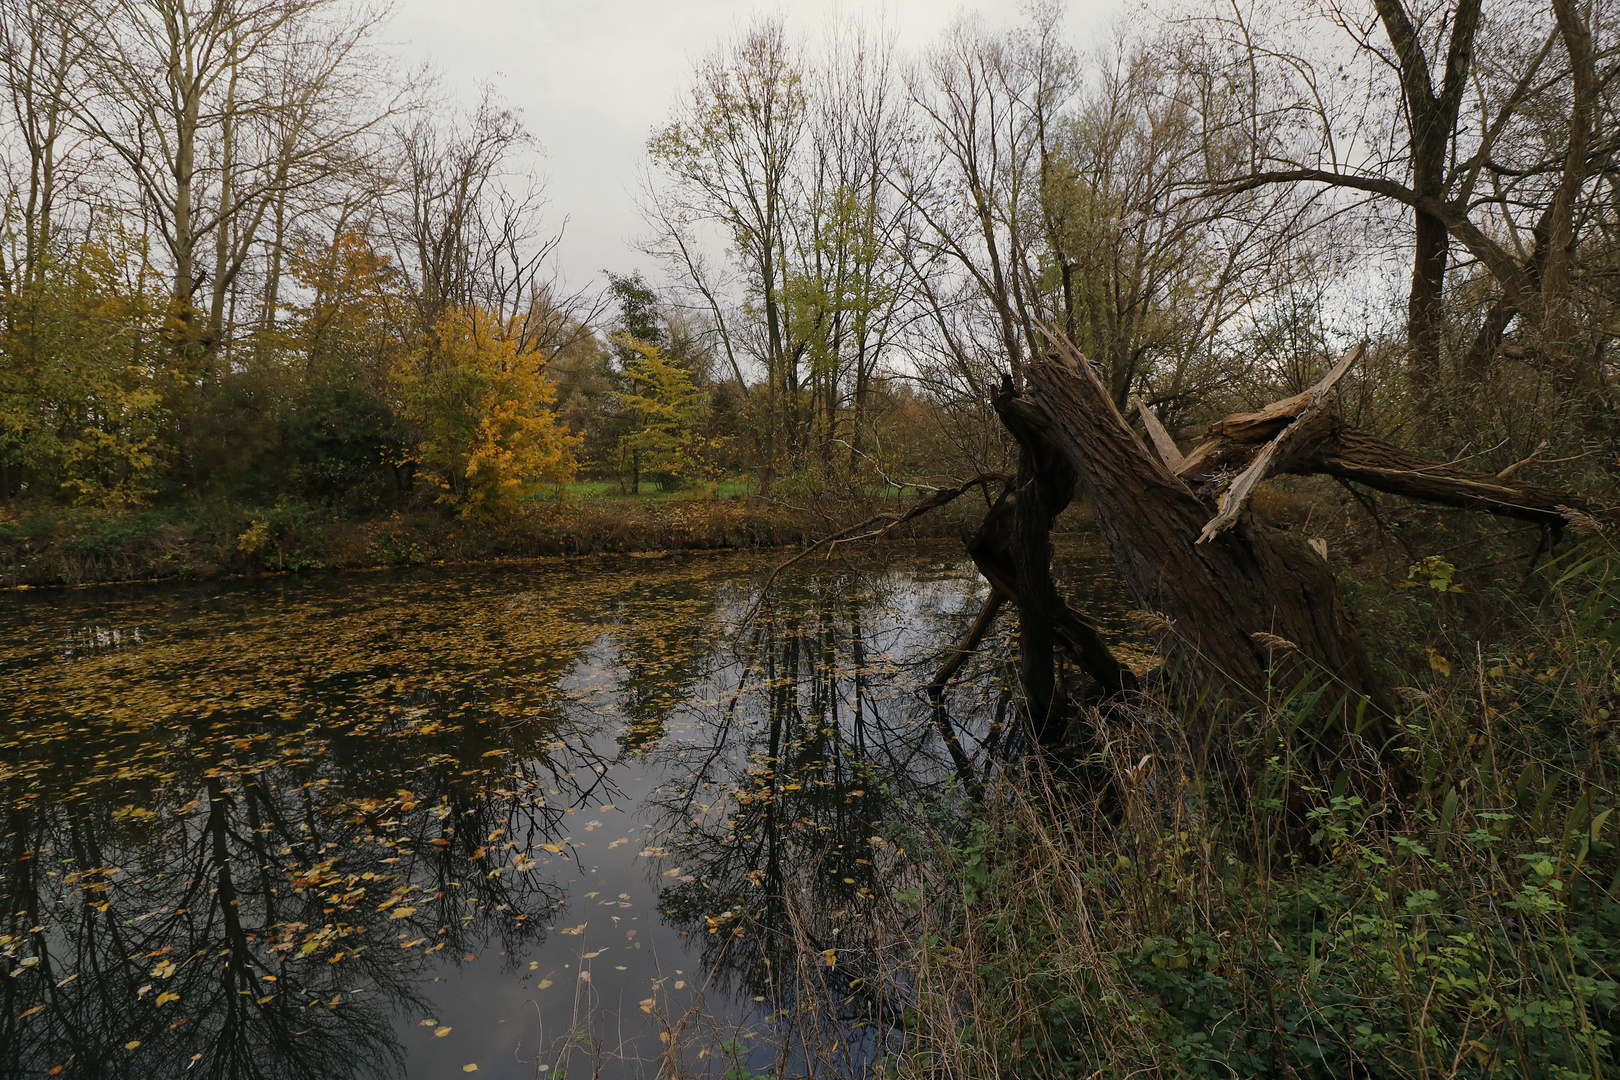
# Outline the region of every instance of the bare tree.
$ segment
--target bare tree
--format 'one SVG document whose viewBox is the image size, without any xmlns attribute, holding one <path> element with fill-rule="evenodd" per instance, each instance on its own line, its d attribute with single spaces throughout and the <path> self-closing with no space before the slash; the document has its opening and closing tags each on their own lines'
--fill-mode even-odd
<svg viewBox="0 0 1620 1080">
<path fill-rule="evenodd" d="M 72 128 L 73 108 L 84 74 L 85 41 L 61 18 L 50 0 L 7 0 L 0 4 L 0 77 L 6 98 L 10 141 L 22 154 L 5 156 L 8 181 L 9 266 L 0 266 L 0 286 L 9 291 L 37 286 L 53 248 L 63 197 L 73 191 L 95 159 L 95 150 Z"/>
<path fill-rule="evenodd" d="M 377 103 L 363 77 L 377 73 L 368 46 L 383 12 L 337 0 L 233 0 L 206 4 L 193 0 L 113 0 L 101 7 L 85 0 L 62 0 L 59 16 L 86 31 L 86 91 L 76 105 L 76 124 L 118 159 L 126 182 L 170 257 L 174 299 L 185 339 L 207 367 L 224 338 L 227 300 L 261 238 L 261 229 L 289 194 L 316 184 L 351 161 L 357 145 L 390 112 L 387 102 Z"/>
<path fill-rule="evenodd" d="M 520 158 L 535 148 L 517 113 L 501 105 L 492 89 L 486 87 L 477 105 L 467 113 L 422 114 L 408 127 L 398 128 L 399 182 L 383 222 L 399 266 L 410 277 L 420 331 L 429 335 L 441 316 L 455 308 L 485 308 L 518 337 L 524 352 L 562 347 L 599 312 L 583 293 L 566 291 L 552 276 L 550 259 L 563 234 L 545 226 L 545 190 Z"/>
<path fill-rule="evenodd" d="M 1597 6 L 1584 13 L 1575 3 L 1515 4 L 1488 12 L 1475 0 L 1420 4 L 1379 0 L 1370 9 L 1342 2 L 1326 8 L 1327 25 L 1339 29 L 1346 47 L 1307 49 L 1298 44 L 1322 39 L 1305 10 L 1237 6 L 1197 22 L 1202 31 L 1222 34 L 1234 58 L 1259 72 L 1269 92 L 1258 98 L 1257 112 L 1276 120 L 1255 136 L 1249 163 L 1224 176 L 1211 175 L 1211 189 L 1225 194 L 1275 184 L 1315 185 L 1368 196 L 1411 213 L 1411 231 L 1400 239 L 1413 259 L 1407 325 L 1411 374 L 1420 407 L 1432 401 L 1441 369 L 1441 319 L 1450 248 L 1455 245 L 1489 275 L 1497 292 L 1458 368 L 1465 377 L 1477 378 L 1497 355 L 1510 324 L 1518 318 L 1531 348 L 1521 352 L 1590 400 L 1605 382 L 1591 355 L 1572 349 L 1573 276 L 1583 235 L 1605 216 L 1592 201 L 1615 168 L 1611 100 L 1617 55 Z"/>
<path fill-rule="evenodd" d="M 737 353 L 746 352 L 764 368 L 767 400 L 763 419 L 761 485 L 768 489 L 781 455 L 793 453 L 800 393 L 800 366 L 806 343 L 793 340 L 784 307 L 790 269 L 788 249 L 797 177 L 795 166 L 809 119 L 802 61 L 780 18 L 760 20 L 726 47 L 701 61 L 690 89 L 669 122 L 649 139 L 648 150 L 659 176 L 647 198 L 647 216 L 655 231 L 647 249 L 672 261 L 678 271 L 709 304 L 740 379 Z M 707 224 L 721 229 L 730 243 L 747 290 L 763 315 L 763 339 L 751 343 L 741 338 L 739 320 L 724 318 L 723 287 L 715 279 L 704 252 L 705 238 L 694 231 Z"/>
</svg>

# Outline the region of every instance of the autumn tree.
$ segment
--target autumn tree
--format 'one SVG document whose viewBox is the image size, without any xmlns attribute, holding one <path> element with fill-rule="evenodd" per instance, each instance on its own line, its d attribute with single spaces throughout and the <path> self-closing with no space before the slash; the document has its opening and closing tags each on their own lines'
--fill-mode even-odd
<svg viewBox="0 0 1620 1080">
<path fill-rule="evenodd" d="M 166 409 L 177 376 L 165 338 L 166 292 L 140 241 L 109 221 L 80 242 L 60 248 L 39 267 L 29 288 L 3 297 L 5 328 L 0 340 L 0 456 L 17 488 L 28 485 L 32 493 L 88 504 L 121 506 L 142 503 L 156 490 L 165 464 L 169 418 Z"/>
<path fill-rule="evenodd" d="M 404 414 L 416 430 L 414 460 L 441 492 L 440 500 L 468 518 L 494 518 L 509 514 L 546 486 L 559 487 L 574 479 L 579 441 L 554 416 L 555 390 L 545 377 L 543 356 L 521 346 L 519 328 L 503 323 L 490 311 L 453 309 L 440 318 L 423 344 L 403 360 L 395 375 Z"/>
<path fill-rule="evenodd" d="M 642 475 L 654 475 L 667 487 L 678 481 L 694 479 L 706 473 L 706 441 L 703 435 L 707 410 L 707 397 L 695 383 L 690 372 L 669 358 L 658 345 L 623 334 L 615 343 L 629 355 L 621 361 L 619 376 L 622 388 L 616 393 L 617 413 L 623 431 L 618 441 L 620 472 L 629 476 L 629 494 L 638 494 Z"/>
<path fill-rule="evenodd" d="M 339 169 L 388 111 L 365 88 L 370 71 L 369 45 L 379 14 L 332 0 L 235 0 L 206 4 L 186 0 L 60 0 L 56 13 L 87 35 L 83 89 L 74 104 L 75 123 L 119 162 L 121 175 L 169 256 L 178 333 L 205 366 L 223 341 L 232 289 L 263 241 L 262 229 L 280 197 Z"/>
</svg>

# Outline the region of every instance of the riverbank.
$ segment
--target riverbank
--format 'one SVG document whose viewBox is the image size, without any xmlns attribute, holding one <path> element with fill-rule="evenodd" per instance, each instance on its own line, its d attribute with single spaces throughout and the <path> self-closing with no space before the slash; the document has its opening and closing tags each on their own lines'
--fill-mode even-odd
<svg viewBox="0 0 1620 1080">
<path fill-rule="evenodd" d="M 497 523 L 475 523 L 447 516 L 431 508 L 353 521 L 319 505 L 283 501 L 270 508 L 208 503 L 186 508 L 123 510 L 37 506 L 12 507 L 0 514 L 0 587 L 56 587 L 143 580 L 197 580 L 247 574 L 371 569 L 390 566 L 473 563 L 508 558 L 546 557 L 654 551 L 740 549 L 804 544 L 890 507 L 876 502 L 801 509 L 751 495 L 702 498 L 577 498 L 561 502 L 538 502 L 525 512 Z M 893 539 L 952 536 L 966 523 L 967 511 L 948 506 L 891 532 Z"/>
</svg>

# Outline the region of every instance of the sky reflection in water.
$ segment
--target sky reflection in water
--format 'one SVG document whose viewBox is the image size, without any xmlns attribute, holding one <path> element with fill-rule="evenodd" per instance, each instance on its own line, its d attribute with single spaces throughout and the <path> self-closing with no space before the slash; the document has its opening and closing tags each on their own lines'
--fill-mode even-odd
<svg viewBox="0 0 1620 1080">
<path fill-rule="evenodd" d="M 766 1066 L 807 979 L 840 1001 L 851 1025 L 874 1019 L 859 992 L 862 966 L 873 962 L 863 912 L 902 852 L 883 832 L 891 803 L 949 775 L 935 731 L 914 695 L 981 598 L 983 588 L 952 544 L 889 550 L 859 562 L 801 563 L 750 627 L 734 632 L 777 553 L 596 559 L 502 567 L 11 595 L 0 609 L 0 663 L 9 700 L 1 726 L 0 1076 L 446 1077 L 476 1065 L 478 1076 L 653 1075 L 660 1032 L 697 1005 L 679 1043 L 691 1071 L 731 1066 L 719 1045 Z M 1091 552 L 1069 551 L 1068 565 L 1110 612 L 1124 610 Z M 978 678 L 955 692 L 953 713 L 987 717 L 998 693 L 994 679 Z M 830 961 L 813 973 L 797 967 L 793 935 Z M 849 1029 L 859 1052 L 875 1052 L 884 1023 Z"/>
</svg>

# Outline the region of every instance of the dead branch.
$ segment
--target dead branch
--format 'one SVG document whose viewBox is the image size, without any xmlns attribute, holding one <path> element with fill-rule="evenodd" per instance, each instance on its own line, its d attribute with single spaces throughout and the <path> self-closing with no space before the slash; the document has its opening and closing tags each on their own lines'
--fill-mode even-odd
<svg viewBox="0 0 1620 1080">
<path fill-rule="evenodd" d="M 930 511 L 946 505 L 976 487 L 995 482 L 1006 482 L 1011 478 L 1002 472 L 984 472 L 955 487 L 935 490 L 902 513 L 887 512 L 874 515 L 856 524 L 813 542 L 795 555 L 775 568 L 763 584 L 755 601 L 738 625 L 739 630 L 750 622 L 757 614 L 776 579 L 781 573 L 822 547 L 848 541 L 879 538 L 893 529 Z M 881 526 L 869 532 L 862 532 L 881 522 Z"/>
<path fill-rule="evenodd" d="M 1513 471 L 1537 459 L 1545 443 L 1533 455 L 1492 475 L 1456 467 L 1461 460 L 1438 463 L 1352 426 L 1336 412 L 1329 392 L 1359 355 L 1360 347 L 1347 352 L 1323 380 L 1306 392 L 1273 403 L 1256 412 L 1232 415 L 1210 426 L 1210 437 L 1185 458 L 1175 473 L 1193 485 L 1195 493 L 1218 509 L 1200 534 L 1201 544 L 1233 526 L 1261 480 L 1277 474 L 1326 475 L 1417 500 L 1511 517 L 1561 529 L 1569 523 L 1569 510 L 1599 521 L 1605 517 L 1577 495 L 1551 486 L 1508 481 Z"/>
</svg>

